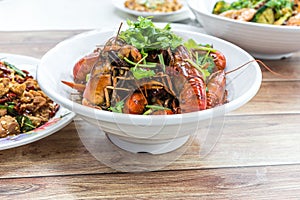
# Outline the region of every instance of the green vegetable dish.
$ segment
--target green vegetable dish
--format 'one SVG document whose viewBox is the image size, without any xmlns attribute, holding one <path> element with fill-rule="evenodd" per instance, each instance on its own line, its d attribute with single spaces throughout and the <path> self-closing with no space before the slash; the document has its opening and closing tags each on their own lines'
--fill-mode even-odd
<svg viewBox="0 0 300 200">
<path fill-rule="evenodd" d="M 253 22 L 257 23 L 277 25 L 296 26 L 300 26 L 300 0 L 238 0 L 231 3 L 224 1 L 218 1 L 214 6 L 212 13 L 218 15 L 229 18 L 242 21 Z"/>
<path fill-rule="evenodd" d="M 43 93 L 39 87 L 36 80 L 25 71 L 19 69 L 15 66 L 5 61 L 0 61 L 0 138 L 2 138 L 11 135 L 15 135 L 27 132 L 32 130 L 46 123 L 49 119 L 53 117 L 58 110 L 59 106 L 56 104 Z"/>
</svg>

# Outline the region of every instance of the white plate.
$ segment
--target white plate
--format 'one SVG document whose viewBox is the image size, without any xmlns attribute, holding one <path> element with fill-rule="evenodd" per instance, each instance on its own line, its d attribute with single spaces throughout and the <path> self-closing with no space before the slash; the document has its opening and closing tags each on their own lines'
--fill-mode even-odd
<svg viewBox="0 0 300 200">
<path fill-rule="evenodd" d="M 42 126 L 29 132 L 21 134 L 14 136 L 9 136 L 4 138 L 0 138 L 0 150 L 12 148 L 31 143 L 35 141 L 39 140 L 56 132 L 64 127 L 71 122 L 75 115 L 76 114 L 62 107 L 61 106 L 59 110 L 56 114 L 51 120 Z M 39 60 L 31 57 L 12 54 L 8 54 L 0 53 L 0 59 L 8 62 L 14 65 L 20 69 L 28 70 L 30 74 L 35 77 L 36 73 L 37 65 L 38 67 Z"/>
<path fill-rule="evenodd" d="M 132 15 L 139 16 L 147 17 L 151 16 L 153 17 L 153 21 L 157 21 L 172 22 L 184 20 L 190 18 L 190 12 L 187 5 L 185 1 L 181 1 L 181 2 L 183 5 L 183 6 L 180 10 L 172 12 L 164 13 L 143 12 L 132 10 L 125 7 L 124 4 L 125 0 L 113 0 L 113 5 L 118 9 L 124 12 Z"/>
</svg>

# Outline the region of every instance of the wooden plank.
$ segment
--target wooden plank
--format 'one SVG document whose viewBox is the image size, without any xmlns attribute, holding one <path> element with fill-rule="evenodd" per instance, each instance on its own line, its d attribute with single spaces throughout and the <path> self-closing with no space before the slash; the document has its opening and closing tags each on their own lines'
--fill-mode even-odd
<svg viewBox="0 0 300 200">
<path fill-rule="evenodd" d="M 71 176 L 37 177 L 33 178 L 1 179 L 0 199 L 86 199 L 156 199 L 211 199 L 215 200 L 234 199 L 252 200 L 253 199 L 298 199 L 300 195 L 300 165 L 291 165 L 289 166 L 267 166 L 243 168 L 226 168 L 210 170 L 193 170 L 171 171 L 146 173 L 104 174 L 94 174 Z"/>
<path fill-rule="evenodd" d="M 84 32 L 79 30 L 77 31 L 37 31 L 29 32 L 25 31 L 17 32 L 0 32 L 0 45 L 1 53 L 7 53 L 18 54 L 35 57 L 36 58 L 41 58 L 46 52 L 52 48 L 58 43 L 77 34 Z"/>
<path fill-rule="evenodd" d="M 261 67 L 263 74 L 263 81 L 282 81 L 286 80 L 290 81 L 295 80 L 300 80 L 300 51 L 296 53 L 292 56 L 292 57 L 281 60 L 263 60 L 263 62 L 275 72 L 276 72 L 286 77 L 281 77 L 273 74 L 269 71 L 267 70 L 263 67 Z"/>
<path fill-rule="evenodd" d="M 45 53 L 56 45 L 56 43 L 46 43 L 48 44 L 42 43 L 44 44 L 34 44 L 36 45 L 28 44 L 12 44 L 0 45 L 1 52 L 0 53 L 6 53 L 22 55 L 29 56 L 39 59 L 43 58 L 42 57 Z"/>
<path fill-rule="evenodd" d="M 173 167 L 183 167 L 184 169 L 201 168 L 209 168 L 253 166 L 266 165 L 275 165 L 300 163 L 300 140 L 299 129 L 298 129 L 300 121 L 299 115 L 265 115 L 263 116 L 248 116 L 226 117 L 224 120 L 224 126 L 221 131 L 221 135 L 214 148 L 208 155 L 202 153 L 205 149 L 201 151 L 201 147 L 207 143 L 204 142 L 215 141 L 217 134 L 216 132 L 209 132 L 210 136 L 206 138 L 206 141 L 202 141 L 201 138 L 196 138 L 183 155 L 171 165 L 167 167 L 173 169 Z M 216 128 L 211 130 L 218 130 Z"/>
<path fill-rule="evenodd" d="M 268 114 L 276 114 L 295 113 L 300 114 L 300 81 L 288 81 L 284 82 L 276 81 L 267 81 L 263 82 L 260 89 L 254 98 L 249 102 L 237 110 L 228 114 L 233 115 L 237 114 L 240 115 L 245 114 L 243 115 Z"/>
<path fill-rule="evenodd" d="M 253 116 L 227 116 L 224 120 L 224 128 L 220 127 L 221 133 L 213 131 L 219 127 L 211 127 L 201 129 L 208 131 L 199 134 L 200 138 L 193 138 L 185 145 L 181 148 L 171 153 L 158 156 L 145 155 L 141 154 L 137 155 L 123 151 L 113 145 L 104 137 L 96 136 L 95 145 L 102 151 L 93 152 L 92 156 L 80 140 L 74 126 L 76 125 L 72 123 L 60 131 L 46 138 L 28 145 L 3 151 L 0 151 L 0 178 L 58 175 L 67 175 L 97 173 L 111 173 L 117 171 L 141 171 L 189 169 L 206 169 L 213 168 L 267 165 L 294 164 L 300 163 L 300 136 L 299 132 L 300 114 L 296 115 L 266 115 L 251 117 Z M 206 152 L 209 143 L 216 144 L 213 150 L 208 155 Z M 203 140 L 201 136 L 205 136 L 207 140 Z M 93 155 L 98 156 L 98 160 L 93 157 Z M 223 123 L 221 118 L 219 123 Z"/>
</svg>

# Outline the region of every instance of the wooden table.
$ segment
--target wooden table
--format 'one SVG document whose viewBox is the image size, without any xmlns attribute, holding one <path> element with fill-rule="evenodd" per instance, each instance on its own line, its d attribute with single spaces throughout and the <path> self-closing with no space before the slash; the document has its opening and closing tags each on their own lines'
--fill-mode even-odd
<svg viewBox="0 0 300 200">
<path fill-rule="evenodd" d="M 81 141 L 76 130 L 74 122 L 49 137 L 27 145 L 11 149 L 0 151 L 0 199 L 98 199 L 102 198 L 109 199 L 230 199 L 300 199 L 300 194 L 300 52 L 288 59 L 273 61 L 263 61 L 276 72 L 291 77 L 287 78 L 280 78 L 263 69 L 263 82 L 257 95 L 247 104 L 241 108 L 225 116 L 225 121 L 222 134 L 214 149 L 206 157 L 201 158 L 198 153 L 199 145 L 196 141 L 191 143 L 183 154 L 173 162 L 161 169 L 150 172 L 130 173 L 120 172 L 100 162 L 90 154 Z M 0 52 L 19 54 L 41 58 L 44 53 L 59 42 L 83 31 L 76 31 L 7 32 L 0 32 Z"/>
</svg>

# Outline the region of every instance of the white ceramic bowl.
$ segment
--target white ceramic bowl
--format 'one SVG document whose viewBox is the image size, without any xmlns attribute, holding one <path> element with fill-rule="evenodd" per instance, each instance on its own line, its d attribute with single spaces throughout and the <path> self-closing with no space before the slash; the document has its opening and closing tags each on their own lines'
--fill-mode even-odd
<svg viewBox="0 0 300 200">
<path fill-rule="evenodd" d="M 188 5 L 198 20 L 202 25 L 207 33 L 234 43 L 250 53 L 254 57 L 265 59 L 278 59 L 291 56 L 291 54 L 300 50 L 300 27 L 293 26 L 279 26 L 262 24 L 250 22 L 244 22 L 231 19 L 212 14 L 213 7 L 218 0 L 203 1 L 195 0 L 187 0 Z M 235 0 L 226 0 L 226 2 L 232 2 Z"/>
<path fill-rule="evenodd" d="M 137 152 L 141 151 L 154 153 L 162 153 L 174 150 L 186 142 L 190 136 L 197 132 L 198 128 L 210 126 L 211 119 L 238 108 L 246 103 L 256 94 L 260 87 L 262 77 L 260 68 L 256 62 L 251 63 L 246 67 L 227 76 L 227 87 L 229 95 L 229 103 L 219 107 L 202 111 L 190 113 L 173 115 L 151 116 L 124 114 L 114 113 L 90 108 L 74 102 L 70 98 L 70 94 L 75 91 L 61 83 L 61 80 L 69 81 L 73 81 L 72 74 L 72 69 L 75 63 L 82 57 L 92 52 L 96 45 L 103 44 L 116 33 L 112 30 L 103 29 L 84 33 L 61 42 L 42 57 L 37 73 L 37 78 L 42 89 L 48 95 L 54 100 L 63 106 L 71 110 L 91 124 L 99 126 L 109 137 L 116 144 L 127 150 Z M 224 53 L 227 58 L 227 70 L 233 69 L 254 58 L 240 48 L 226 41 L 207 35 L 194 32 L 173 29 L 173 31 L 186 39 L 193 38 L 196 42 L 204 44 L 213 44 L 214 47 Z"/>
</svg>

